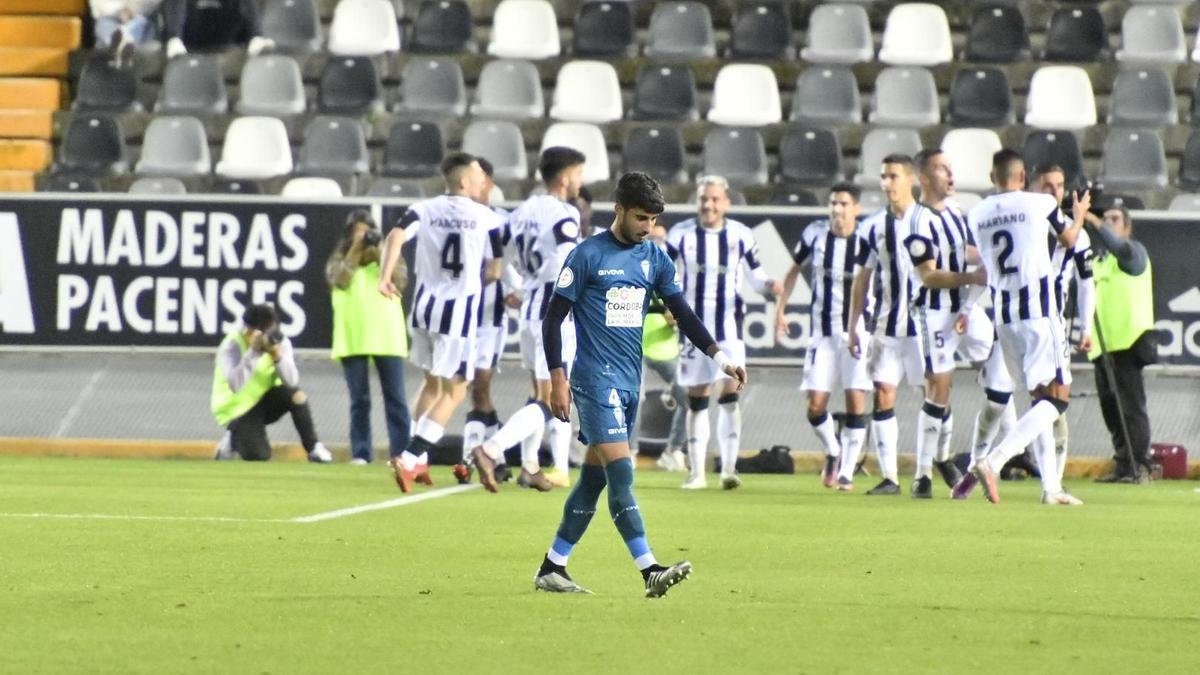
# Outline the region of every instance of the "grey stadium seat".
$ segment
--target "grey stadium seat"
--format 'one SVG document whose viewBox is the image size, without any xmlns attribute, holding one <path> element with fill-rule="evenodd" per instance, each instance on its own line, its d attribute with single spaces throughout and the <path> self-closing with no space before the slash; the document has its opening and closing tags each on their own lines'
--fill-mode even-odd
<svg viewBox="0 0 1200 675">
<path fill-rule="evenodd" d="M 424 198 L 428 196 L 423 184 L 419 181 L 383 177 L 374 179 L 365 193 L 366 196 L 417 199 Z"/>
<path fill-rule="evenodd" d="M 475 91 L 475 99 L 471 111 L 474 116 L 513 119 L 530 119 L 544 117 L 545 106 L 540 76 L 535 66 L 530 62 L 521 60 L 500 59 L 489 62 L 482 68 Z"/>
<path fill-rule="evenodd" d="M 768 161 L 763 138 L 757 130 L 752 128 L 733 128 L 721 127 L 713 129 L 705 136 L 703 158 L 704 174 L 724 176 L 734 186 L 758 185 L 767 184 L 768 175 Z"/>
<path fill-rule="evenodd" d="M 646 173 L 658 181 L 669 184 L 683 184 L 689 179 L 686 167 L 686 155 L 682 136 L 676 127 L 663 125 L 658 127 L 643 127 L 631 129 L 626 137 L 622 152 L 623 172 L 640 171 Z"/>
<path fill-rule="evenodd" d="M 866 8 L 850 4 L 821 4 L 814 9 L 809 19 L 808 44 L 801 52 L 803 60 L 816 63 L 841 63 L 848 64 L 871 61 L 874 57 L 875 48 Z"/>
<path fill-rule="evenodd" d="M 408 49 L 418 53 L 453 53 L 470 51 L 473 26 L 473 21 L 468 3 L 458 0 L 429 0 L 423 2 L 413 23 L 412 40 Z"/>
<path fill-rule="evenodd" d="M 352 117 L 319 116 L 311 120 L 305 129 L 295 173 L 303 175 L 324 176 L 345 176 L 370 173 L 370 157 L 362 124 Z"/>
<path fill-rule="evenodd" d="M 1178 177 L 1179 187 L 1191 191 L 1200 190 L 1200 131 L 1192 131 L 1186 142 L 1180 162 Z"/>
<path fill-rule="evenodd" d="M 1107 190 L 1127 190 L 1159 189 L 1166 187 L 1168 180 L 1168 169 L 1162 141 L 1158 134 L 1151 130 L 1111 129 L 1103 147 L 1103 164 L 1099 180 Z"/>
<path fill-rule="evenodd" d="M 839 180 L 841 176 L 841 148 L 835 133 L 827 129 L 802 127 L 789 128 L 781 140 L 779 147 L 779 177 L 782 182 L 811 186 L 827 186 Z"/>
<path fill-rule="evenodd" d="M 138 99 L 138 76 L 135 66 L 122 66 L 106 51 L 97 51 L 88 56 L 78 81 L 76 96 L 71 109 L 87 112 L 110 112 L 115 113 L 141 110 L 141 105 Z"/>
<path fill-rule="evenodd" d="M 170 60 L 165 67 L 163 82 L 155 112 L 168 114 L 219 115 L 228 112 L 228 99 L 223 75 L 220 54 L 187 54 Z"/>
<path fill-rule="evenodd" d="M 515 122 L 496 120 L 475 120 L 464 130 L 462 145 L 463 151 L 489 160 L 493 164 L 494 176 L 497 180 L 524 180 L 528 175 L 528 163 L 524 140 L 519 126 Z"/>
<path fill-rule="evenodd" d="M 852 69 L 846 66 L 833 65 L 811 67 L 802 72 L 797 79 L 790 120 L 821 125 L 834 125 L 857 124 L 862 121 L 862 104 L 857 81 Z"/>
<path fill-rule="evenodd" d="M 171 195 L 186 194 L 187 190 L 185 185 L 180 179 L 171 177 L 144 177 L 136 180 L 129 186 L 128 193 L 133 194 L 164 195 Z"/>
<path fill-rule="evenodd" d="M 293 57 L 283 55 L 262 55 L 248 58 L 242 71 L 240 81 L 240 99 L 235 107 L 240 115 L 288 116 L 303 113 L 306 107 L 305 92 L 299 66 Z"/>
<path fill-rule="evenodd" d="M 407 62 L 402 73 L 400 89 L 401 99 L 396 108 L 403 111 L 458 116 L 464 115 L 467 108 L 466 89 L 462 70 L 458 62 L 451 58 L 426 58 L 414 57 Z"/>
<path fill-rule="evenodd" d="M 1042 165 L 1057 165 L 1063 169 L 1066 175 L 1066 184 L 1069 189 L 1083 185 L 1085 180 L 1082 155 L 1075 135 L 1069 131 L 1037 130 L 1030 132 L 1025 139 L 1022 154 L 1028 169 L 1032 172 Z"/>
<path fill-rule="evenodd" d="M 883 158 L 889 154 L 898 153 L 914 155 L 923 147 L 920 137 L 915 129 L 899 129 L 877 128 L 867 133 L 863 140 L 860 155 L 860 169 L 854 180 L 859 186 L 879 188 L 879 172 Z"/>
<path fill-rule="evenodd" d="M 234 194 L 255 195 L 263 193 L 263 186 L 255 180 L 226 178 L 219 177 L 213 180 L 206 192 L 213 194 Z"/>
<path fill-rule="evenodd" d="M 317 51 L 321 48 L 322 38 L 320 15 L 314 0 L 269 0 L 261 4 L 261 30 L 263 37 L 273 40 L 277 49 L 290 53 L 305 54 Z"/>
<path fill-rule="evenodd" d="M 981 4 L 976 8 L 967 36 L 964 56 L 967 61 L 979 62 L 1004 63 L 1027 60 L 1031 54 L 1030 42 L 1024 17 L 1017 6 L 1006 6 L 993 3 Z"/>
<path fill-rule="evenodd" d="M 792 26 L 787 4 L 781 0 L 755 0 L 739 4 L 731 29 L 729 52 L 732 57 L 740 59 L 786 59 L 792 55 Z"/>
<path fill-rule="evenodd" d="M 317 98 L 317 107 L 322 113 L 344 115 L 362 115 L 381 110 L 383 106 L 383 89 L 378 72 L 371 57 L 361 56 L 331 57 L 324 65 L 319 82 Z"/>
<path fill-rule="evenodd" d="M 711 15 L 707 7 L 699 2 L 664 2 L 656 5 L 650 20 L 648 45 L 645 52 L 647 56 L 658 57 L 706 58 L 716 57 L 716 47 Z"/>
<path fill-rule="evenodd" d="M 1117 59 L 1123 61 L 1166 63 L 1183 63 L 1187 58 L 1187 50 L 1186 39 L 1179 13 L 1175 7 L 1164 6 L 1153 6 L 1131 7 L 1125 14 L 1122 21 L 1122 36 L 1123 48 L 1116 53 Z"/>
<path fill-rule="evenodd" d="M 1177 104 L 1172 80 L 1161 67 L 1139 67 L 1125 70 L 1117 75 L 1110 98 L 1109 124 L 1116 125 L 1147 127 L 1159 127 L 1176 124 L 1178 120 Z"/>
<path fill-rule="evenodd" d="M 638 75 L 634 91 L 634 101 L 630 113 L 631 119 L 646 120 L 693 120 L 698 118 L 696 83 L 691 70 L 685 65 L 657 65 L 651 64 L 643 67 Z"/>
<path fill-rule="evenodd" d="M 1015 113 L 1009 81 L 1005 71 L 999 68 L 965 68 L 957 72 L 951 86 L 947 110 L 947 122 L 953 125 L 971 127 L 996 127 L 1012 125 L 1015 121 Z"/>
<path fill-rule="evenodd" d="M 427 121 L 398 120 L 391 128 L 385 149 L 383 174 L 403 178 L 422 178 L 436 176 L 439 171 L 439 166 L 445 155 L 445 146 L 441 130 L 437 125 Z"/>
<path fill-rule="evenodd" d="M 870 122 L 875 125 L 923 127 L 937 124 L 940 118 L 940 111 L 936 86 L 931 72 L 924 67 L 887 67 L 877 75 Z"/>
<path fill-rule="evenodd" d="M 629 55 L 636 46 L 636 28 L 632 3 L 624 1 L 596 0 L 587 0 L 579 3 L 574 25 L 574 51 L 577 56 L 588 57 L 616 57 Z"/>
<path fill-rule="evenodd" d="M 155 118 L 144 132 L 141 156 L 136 166 L 136 173 L 143 175 L 166 176 L 193 176 L 206 175 L 211 172 L 211 158 L 205 127 L 197 118 L 186 116 L 168 116 Z"/>
<path fill-rule="evenodd" d="M 68 172 L 92 175 L 109 174 L 124 174 L 128 171 L 127 150 L 123 128 L 117 118 L 101 114 L 78 114 L 72 117 L 65 130 L 59 149 L 59 160 L 58 167 Z"/>
</svg>

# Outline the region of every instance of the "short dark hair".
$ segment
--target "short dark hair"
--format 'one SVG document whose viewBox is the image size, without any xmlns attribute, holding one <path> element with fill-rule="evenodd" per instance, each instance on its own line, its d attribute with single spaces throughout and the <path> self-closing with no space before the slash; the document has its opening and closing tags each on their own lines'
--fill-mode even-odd
<svg viewBox="0 0 1200 675">
<path fill-rule="evenodd" d="M 360 207 L 354 209 L 349 212 L 345 221 L 345 226 L 348 228 L 358 223 L 365 223 L 372 227 L 376 227 L 376 223 L 369 209 Z"/>
<path fill-rule="evenodd" d="M 584 164 L 586 160 L 585 155 L 577 150 L 563 146 L 552 146 L 542 152 L 539 162 L 539 169 L 543 181 L 548 184 L 556 179 L 564 171 L 572 166 Z"/>
<path fill-rule="evenodd" d="M 243 324 L 248 328 L 252 328 L 265 331 L 278 323 L 278 316 L 273 306 L 266 304 L 255 304 L 246 308 L 243 314 L 242 319 Z"/>
<path fill-rule="evenodd" d="M 882 159 L 881 164 L 898 164 L 903 166 L 911 173 L 915 173 L 915 165 L 912 157 L 908 155 L 900 153 L 892 153 L 887 155 Z"/>
<path fill-rule="evenodd" d="M 861 189 L 856 185 L 846 182 L 839 182 L 830 187 L 829 194 L 832 195 L 838 193 L 845 193 L 849 194 L 854 202 L 856 203 L 860 202 L 861 196 Z"/>
<path fill-rule="evenodd" d="M 593 201 L 593 196 L 590 190 L 585 186 L 581 186 L 578 194 L 578 198 L 590 205 Z"/>
<path fill-rule="evenodd" d="M 476 160 L 485 174 L 489 178 L 493 178 L 494 174 L 494 166 L 490 161 L 482 157 L 476 157 Z"/>
<path fill-rule="evenodd" d="M 1004 148 L 993 154 L 992 169 L 999 181 L 1007 180 L 1012 174 L 1016 165 L 1020 164 L 1021 168 L 1024 168 L 1024 161 L 1022 155 L 1016 151 L 1009 148 Z"/>
<path fill-rule="evenodd" d="M 614 195 L 614 202 L 625 209 L 638 208 L 652 214 L 658 214 L 663 212 L 665 208 L 665 201 L 659 185 L 653 178 L 642 172 L 634 171 L 623 174 L 619 180 Z"/>
<path fill-rule="evenodd" d="M 926 171 L 933 158 L 944 153 L 940 147 L 921 149 L 913 158 L 916 168 L 922 173 Z"/>
<path fill-rule="evenodd" d="M 449 182 L 453 174 L 478 161 L 476 157 L 468 153 L 462 152 L 455 152 L 445 157 L 441 163 L 440 170 L 444 178 Z"/>
<path fill-rule="evenodd" d="M 1104 208 L 1105 212 L 1114 210 L 1119 211 L 1122 215 L 1123 222 L 1126 227 L 1132 229 L 1132 219 L 1131 214 L 1128 208 L 1122 204 L 1114 204 Z"/>
</svg>

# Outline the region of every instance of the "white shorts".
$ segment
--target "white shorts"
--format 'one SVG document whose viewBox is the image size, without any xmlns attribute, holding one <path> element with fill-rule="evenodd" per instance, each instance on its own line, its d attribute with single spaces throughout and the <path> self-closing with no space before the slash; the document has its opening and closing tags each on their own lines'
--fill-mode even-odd
<svg viewBox="0 0 1200 675">
<path fill-rule="evenodd" d="M 925 373 L 940 374 L 953 371 L 956 365 L 955 354 L 963 338 L 953 328 L 958 315 L 947 311 L 925 309 L 921 307 L 913 307 L 913 313 L 920 340 L 923 359 L 923 368 Z"/>
<path fill-rule="evenodd" d="M 957 353 L 961 359 L 971 364 L 980 364 L 986 361 L 990 356 L 995 338 L 995 330 L 994 325 L 981 305 L 976 303 L 969 313 L 967 330 L 960 338 Z"/>
<path fill-rule="evenodd" d="M 507 336 L 505 329 L 492 326 L 477 328 L 475 343 L 475 360 L 474 367 L 478 370 L 492 370 L 497 368 L 500 357 L 503 352 Z"/>
<path fill-rule="evenodd" d="M 924 364 L 919 337 L 899 337 L 873 336 L 869 344 L 867 360 L 869 377 L 874 382 L 897 386 L 905 379 L 912 386 L 924 386 Z"/>
<path fill-rule="evenodd" d="M 1055 381 L 1066 384 L 1071 382 L 1067 344 L 1062 338 L 1061 326 L 1055 318 L 1042 317 L 1034 319 L 1022 320 L 998 326 L 998 335 L 1010 372 L 1022 374 L 1026 391 L 1031 391 L 1037 387 Z"/>
<path fill-rule="evenodd" d="M 873 389 L 872 382 L 868 372 L 867 360 L 852 357 L 848 349 L 848 338 L 845 333 L 832 336 L 814 337 L 810 341 L 804 367 L 801 390 L 808 391 L 832 392 L 842 389 L 869 391 Z M 869 335 L 864 332 L 860 334 L 860 344 L 869 344 Z"/>
<path fill-rule="evenodd" d="M 430 332 L 420 328 L 413 328 L 411 332 L 410 349 L 410 361 L 432 376 L 448 379 L 459 377 L 467 381 L 473 380 L 474 368 L 468 366 L 475 363 L 475 341 L 473 337 L 450 336 Z"/>
<path fill-rule="evenodd" d="M 993 342 L 992 350 L 980 370 L 977 382 L 985 389 L 1000 392 L 1012 393 L 1015 386 L 1004 357 L 1004 352 L 999 342 Z"/>
<path fill-rule="evenodd" d="M 689 342 L 684 341 L 681 351 L 676 381 L 680 386 L 689 387 L 706 386 L 729 378 L 717 365 L 714 361 Z M 744 341 L 734 339 L 718 341 L 718 346 L 729 358 L 732 363 L 744 367 L 746 362 L 746 350 Z"/>
<path fill-rule="evenodd" d="M 521 324 L 519 337 L 522 366 L 534 374 L 537 380 L 547 381 L 551 379 L 545 353 L 542 333 L 543 321 L 526 321 Z M 561 331 L 562 337 L 562 357 L 565 369 L 569 376 L 576 352 L 576 339 L 575 326 L 572 321 L 565 321 L 562 325 Z"/>
</svg>

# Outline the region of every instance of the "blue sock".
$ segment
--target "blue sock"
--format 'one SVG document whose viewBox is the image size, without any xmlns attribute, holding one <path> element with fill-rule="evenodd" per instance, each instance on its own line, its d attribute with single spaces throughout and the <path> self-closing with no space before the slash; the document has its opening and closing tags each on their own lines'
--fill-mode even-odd
<svg viewBox="0 0 1200 675">
<path fill-rule="evenodd" d="M 645 530 L 638 505 L 632 491 L 633 481 L 633 466 L 630 458 L 624 458 L 607 465 L 604 470 L 608 483 L 608 501 L 610 513 L 616 526 L 630 553 L 640 570 L 656 564 L 645 535 Z"/>
<path fill-rule="evenodd" d="M 580 540 L 587 528 L 595 512 L 600 495 L 605 488 L 607 482 L 605 470 L 598 466 L 583 464 L 579 479 L 575 484 L 564 505 L 562 520 L 553 543 L 547 556 L 554 564 L 565 566 L 568 558 L 575 544 Z"/>
</svg>

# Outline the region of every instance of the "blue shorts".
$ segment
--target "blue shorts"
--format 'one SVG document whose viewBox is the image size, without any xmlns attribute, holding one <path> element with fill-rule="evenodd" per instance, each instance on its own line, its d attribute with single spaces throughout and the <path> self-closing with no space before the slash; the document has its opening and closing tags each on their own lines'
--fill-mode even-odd
<svg viewBox="0 0 1200 675">
<path fill-rule="evenodd" d="M 630 429 L 634 428 L 639 402 L 639 393 L 635 391 L 603 387 L 583 387 L 571 386 L 573 400 L 579 415 L 580 425 L 579 440 L 586 445 L 629 441 Z"/>
</svg>

